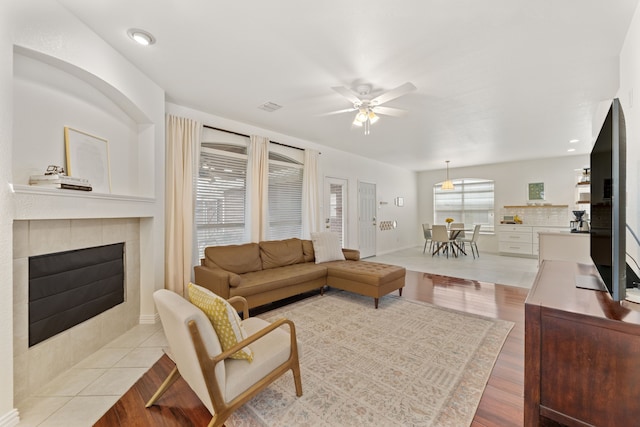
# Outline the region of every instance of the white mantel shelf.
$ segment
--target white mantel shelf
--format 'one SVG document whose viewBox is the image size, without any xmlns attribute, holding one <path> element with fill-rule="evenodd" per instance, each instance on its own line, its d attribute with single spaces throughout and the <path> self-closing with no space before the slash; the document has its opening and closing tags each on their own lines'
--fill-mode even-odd
<svg viewBox="0 0 640 427">
<path fill-rule="evenodd" d="M 50 188 L 26 185 L 13 185 L 15 214 L 13 219 L 20 220 L 47 219 L 107 218 L 146 217 L 154 216 L 156 198 L 98 193 L 82 191 Z"/>
</svg>

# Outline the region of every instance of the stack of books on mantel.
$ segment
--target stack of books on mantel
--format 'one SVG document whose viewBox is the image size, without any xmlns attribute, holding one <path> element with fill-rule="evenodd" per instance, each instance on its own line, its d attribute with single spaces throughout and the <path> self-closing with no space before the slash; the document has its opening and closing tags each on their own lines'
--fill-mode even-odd
<svg viewBox="0 0 640 427">
<path fill-rule="evenodd" d="M 32 185 L 51 188 L 56 188 L 76 190 L 87 191 L 92 191 L 92 186 L 87 179 L 68 176 L 60 174 L 51 174 L 47 175 L 31 175 L 30 177 L 29 184 Z"/>
</svg>

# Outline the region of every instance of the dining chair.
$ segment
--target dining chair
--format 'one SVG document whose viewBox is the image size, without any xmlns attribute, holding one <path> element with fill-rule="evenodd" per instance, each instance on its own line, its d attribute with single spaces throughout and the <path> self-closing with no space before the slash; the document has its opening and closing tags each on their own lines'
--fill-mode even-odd
<svg viewBox="0 0 640 427">
<path fill-rule="evenodd" d="M 425 242 L 423 250 L 423 254 L 425 253 L 427 245 L 427 243 L 429 243 L 430 251 L 431 251 L 433 243 L 432 238 L 432 233 L 430 224 L 426 223 L 424 223 L 423 225 L 422 223 L 424 238 L 425 238 Z"/>
<path fill-rule="evenodd" d="M 474 259 L 475 259 L 476 256 L 479 257 L 479 254 L 477 244 L 477 240 L 479 236 L 479 233 L 481 225 L 479 224 L 475 224 L 473 234 L 471 238 L 463 238 L 458 240 L 458 242 L 462 243 L 463 247 L 464 248 L 467 242 L 470 245 Z"/>
<path fill-rule="evenodd" d="M 454 247 L 452 245 L 453 240 L 450 239 L 449 231 L 445 225 L 432 225 L 432 242 L 436 244 L 435 248 L 432 252 L 432 257 L 437 253 L 439 254 L 441 250 L 446 254 L 448 259 L 449 251 L 450 249 L 454 256 L 456 255 Z"/>
</svg>

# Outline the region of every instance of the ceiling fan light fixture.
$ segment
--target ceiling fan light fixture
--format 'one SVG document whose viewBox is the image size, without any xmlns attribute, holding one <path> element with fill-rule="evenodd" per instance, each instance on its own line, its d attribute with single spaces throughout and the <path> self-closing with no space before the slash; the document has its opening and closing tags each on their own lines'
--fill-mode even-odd
<svg viewBox="0 0 640 427">
<path fill-rule="evenodd" d="M 351 111 L 358 110 L 352 124 L 359 127 L 364 127 L 364 135 L 370 134 L 370 126 L 378 121 L 379 117 L 374 111 L 375 108 L 379 108 L 379 113 L 385 115 L 399 116 L 406 111 L 390 107 L 381 107 L 381 105 L 417 89 L 412 83 L 406 83 L 391 90 L 382 93 L 376 96 L 372 100 L 369 96 L 373 87 L 369 84 L 361 84 L 355 87 L 355 91 L 343 86 L 331 87 L 336 91 L 353 104 L 353 110 L 349 109 L 336 112 Z"/>
<path fill-rule="evenodd" d="M 441 189 L 446 191 L 455 189 L 453 182 L 450 180 L 449 175 L 449 160 L 446 160 L 446 179 L 442 184 Z"/>
<path fill-rule="evenodd" d="M 361 123 L 363 123 L 367 121 L 368 117 L 366 110 L 362 109 L 356 114 L 355 120 Z"/>
</svg>

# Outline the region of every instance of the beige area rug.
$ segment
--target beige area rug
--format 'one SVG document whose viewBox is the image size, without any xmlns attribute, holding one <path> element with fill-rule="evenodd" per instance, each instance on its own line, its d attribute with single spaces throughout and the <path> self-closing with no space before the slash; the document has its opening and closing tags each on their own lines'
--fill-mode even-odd
<svg viewBox="0 0 640 427">
<path fill-rule="evenodd" d="M 339 291 L 333 291 L 260 315 L 270 321 L 284 316 L 294 321 L 301 346 L 301 361 L 303 396 L 296 399 L 292 373 L 288 373 L 237 411 L 226 423 L 227 427 L 237 426 L 447 426 L 458 427 L 470 425 L 494 363 L 513 324 L 509 322 L 459 312 L 391 295 L 381 298 L 379 310 L 374 309 L 373 299 Z"/>
</svg>

